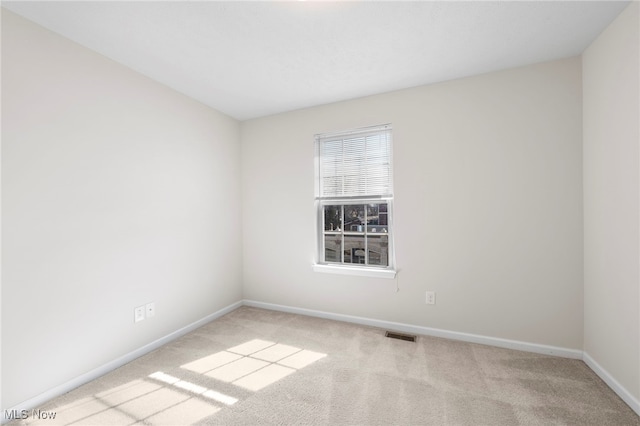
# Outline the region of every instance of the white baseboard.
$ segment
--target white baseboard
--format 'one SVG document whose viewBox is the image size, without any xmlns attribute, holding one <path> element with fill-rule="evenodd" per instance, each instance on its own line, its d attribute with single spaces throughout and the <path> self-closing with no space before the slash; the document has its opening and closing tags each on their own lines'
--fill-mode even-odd
<svg viewBox="0 0 640 426">
<path fill-rule="evenodd" d="M 31 410 L 38 407 L 52 399 L 100 377 L 156 349 L 234 310 L 242 306 L 244 302 L 238 301 L 209 315 L 154 341 L 118 358 L 64 383 L 21 403 L 14 407 L 7 409 L 7 411 L 18 410 L 15 412 L 20 412 L 23 410 Z M 3 408 L 0 424 L 7 423 L 11 419 L 6 419 L 4 415 L 5 409 Z"/>
<path fill-rule="evenodd" d="M 640 416 L 640 401 L 634 397 L 631 393 L 616 380 L 586 352 L 583 352 L 583 360 L 606 384 L 628 405 Z"/>
<path fill-rule="evenodd" d="M 298 314 L 359 324 L 408 333 L 425 335 L 481 344 L 529 352 L 582 360 L 583 352 L 579 350 L 518 341 L 439 329 L 367 318 L 306 309 L 249 300 L 244 300 L 243 304 L 247 306 Z"/>
</svg>

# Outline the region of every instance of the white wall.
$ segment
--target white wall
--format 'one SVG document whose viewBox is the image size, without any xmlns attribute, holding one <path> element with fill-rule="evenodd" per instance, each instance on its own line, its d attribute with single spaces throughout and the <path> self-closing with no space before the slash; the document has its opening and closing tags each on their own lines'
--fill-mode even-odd
<svg viewBox="0 0 640 426">
<path fill-rule="evenodd" d="M 573 58 L 297 111 L 243 122 L 241 132 L 244 241 L 243 274 L 245 299 L 561 347 L 582 350 L 583 334 L 581 59 Z M 311 268 L 315 251 L 313 134 L 391 122 L 393 126 L 395 173 L 395 207 L 398 278 L 394 280 L 343 276 L 313 272 Z M 437 305 L 428 307 L 424 302 L 426 289 L 437 291 Z"/>
<path fill-rule="evenodd" d="M 4 10 L 2 14 L 2 389 L 2 410 L 13 406 L 134 350 L 241 299 L 239 123 L 122 66 Z M 134 306 L 156 301 L 157 316 L 134 325 Z"/>
<path fill-rule="evenodd" d="M 640 258 L 639 244 L 640 220 L 639 197 L 639 145 L 640 141 L 639 116 L 640 75 L 639 58 L 639 3 L 632 2 L 583 54 L 584 136 L 584 274 L 585 282 L 584 352 L 603 368 L 636 399 L 636 410 L 640 409 Z"/>
</svg>

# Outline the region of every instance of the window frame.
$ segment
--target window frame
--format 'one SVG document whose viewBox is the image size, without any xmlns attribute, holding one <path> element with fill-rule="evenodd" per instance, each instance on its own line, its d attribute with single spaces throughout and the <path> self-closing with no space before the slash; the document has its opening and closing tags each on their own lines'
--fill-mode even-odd
<svg viewBox="0 0 640 426">
<path fill-rule="evenodd" d="M 316 134 L 314 139 L 315 159 L 315 198 L 316 246 L 315 262 L 313 266 L 314 271 L 350 275 L 354 275 L 385 278 L 395 278 L 396 270 L 394 239 L 393 201 L 393 144 L 390 124 L 354 129 L 348 131 Z M 388 194 L 342 195 L 321 196 L 321 141 L 339 137 L 346 139 L 350 136 L 355 137 L 359 134 L 379 134 L 384 132 L 388 136 L 388 158 L 390 174 Z M 362 232 L 346 230 L 334 231 L 325 230 L 325 206 L 342 206 L 341 213 L 341 221 L 344 229 L 344 206 L 351 205 L 362 205 L 364 209 L 364 227 Z M 365 250 L 364 264 L 346 262 L 344 253 L 345 237 L 352 236 L 362 236 Z M 371 237 L 376 237 L 387 236 L 387 265 L 377 265 L 369 263 L 370 250 L 368 244 Z M 387 225 L 376 225 L 375 231 L 370 230 L 374 225 L 368 225 L 367 212 L 369 204 L 386 204 Z M 340 261 L 326 261 L 325 256 L 325 235 L 339 235 L 341 240 L 340 255 Z M 378 231 L 379 226 L 386 226 L 386 232 Z"/>
</svg>

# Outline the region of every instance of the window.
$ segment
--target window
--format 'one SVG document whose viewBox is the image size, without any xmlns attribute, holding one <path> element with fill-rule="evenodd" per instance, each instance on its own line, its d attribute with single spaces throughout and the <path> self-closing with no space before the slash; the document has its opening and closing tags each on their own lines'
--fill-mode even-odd
<svg viewBox="0 0 640 426">
<path fill-rule="evenodd" d="M 392 231 L 392 203 L 393 199 L 391 125 L 378 126 L 338 133 L 316 135 L 316 196 L 318 239 L 317 270 L 325 270 L 330 267 L 330 272 L 359 271 L 364 275 L 385 276 L 395 276 Z"/>
</svg>

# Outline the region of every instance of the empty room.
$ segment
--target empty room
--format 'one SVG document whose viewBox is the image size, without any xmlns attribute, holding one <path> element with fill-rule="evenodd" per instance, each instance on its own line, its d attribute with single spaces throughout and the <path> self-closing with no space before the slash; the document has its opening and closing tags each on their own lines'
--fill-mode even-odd
<svg viewBox="0 0 640 426">
<path fill-rule="evenodd" d="M 636 1 L 423 1 L 414 2 L 2 1 L 1 54 L 1 424 L 131 424 L 522 425 L 640 425 L 640 2 Z"/>
</svg>

